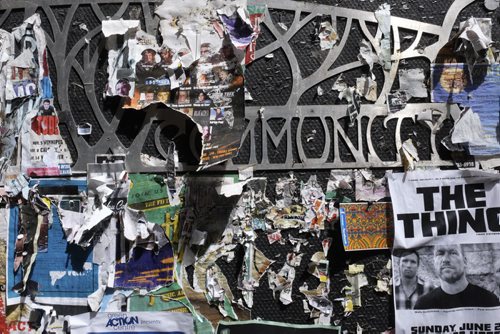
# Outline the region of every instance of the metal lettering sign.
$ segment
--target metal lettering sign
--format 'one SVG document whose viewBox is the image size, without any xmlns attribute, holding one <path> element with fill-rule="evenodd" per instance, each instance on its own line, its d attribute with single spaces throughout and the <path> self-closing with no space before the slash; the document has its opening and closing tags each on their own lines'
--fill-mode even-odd
<svg viewBox="0 0 500 334">
<path fill-rule="evenodd" d="M 276 40 L 256 51 L 256 61 L 276 50 L 283 50 L 292 74 L 287 84 L 291 85 L 291 93 L 283 106 L 265 106 L 265 111 L 260 113 L 260 107 L 246 107 L 247 128 L 243 133 L 241 156 L 223 165 L 213 166 L 213 170 L 234 170 L 249 165 L 258 170 L 276 170 L 331 168 L 390 167 L 402 166 L 399 153 L 391 159 L 381 158 L 375 147 L 373 135 L 378 120 L 383 120 L 383 127 L 396 121 L 391 147 L 399 148 L 402 141 L 401 127 L 404 120 L 415 122 L 417 113 L 425 109 L 432 109 L 433 121 L 425 123 L 429 131 L 430 158 L 420 160 L 420 164 L 437 166 L 452 165 L 451 161 L 441 159 L 438 153 L 438 130 L 458 106 L 441 104 L 408 104 L 404 110 L 389 116 L 385 100 L 396 78 L 400 62 L 407 59 L 423 57 L 432 62 L 440 48 L 448 41 L 456 18 L 474 0 L 457 0 L 452 3 L 445 15 L 441 26 L 393 16 L 390 21 L 393 41 L 390 70 L 384 71 L 383 86 L 374 104 L 363 104 L 354 127 L 356 141 L 351 140 L 345 131 L 346 105 L 299 105 L 300 97 L 312 87 L 330 78 L 363 66 L 358 60 L 339 66 L 332 66 L 344 50 L 353 24 L 357 21 L 365 38 L 377 52 L 379 33 L 371 34 L 369 25 L 377 22 L 374 12 L 286 0 L 265 0 L 268 8 L 263 23 Z M 140 155 L 152 134 L 157 156 L 165 158 L 171 147 L 163 147 L 162 130 L 171 125 L 178 128 L 172 139 L 184 138 L 182 143 L 176 142 L 178 150 L 181 145 L 191 151 L 191 156 L 198 156 L 196 141 L 200 139 L 196 126 L 186 127 L 187 118 L 180 117 L 172 123 L 172 110 L 166 112 L 164 108 L 150 107 L 140 112 L 145 113 L 139 130 L 126 146 L 119 134 L 121 119 L 126 111 L 118 107 L 114 114 L 106 116 L 102 95 L 106 78 L 105 47 L 100 22 L 106 19 L 133 18 L 142 20 L 144 30 L 153 34 L 157 33 L 158 21 L 154 14 L 154 6 L 162 1 L 74 0 L 41 0 L 37 1 L 7 0 L 0 5 L 0 28 L 22 11 L 21 20 L 35 13 L 41 13 L 43 26 L 47 34 L 47 46 L 54 64 L 55 88 L 60 109 L 60 122 L 68 128 L 65 139 L 76 152 L 73 171 L 85 171 L 87 163 L 93 163 L 97 154 L 126 154 L 126 164 L 130 172 L 161 172 L 165 167 L 147 167 L 142 164 Z M 307 24 L 319 15 L 330 15 L 333 25 L 340 19 L 345 21 L 345 27 L 336 45 L 329 50 L 321 65 L 310 75 L 303 78 L 298 60 L 290 45 L 290 41 Z M 316 130 L 324 133 L 323 147 L 312 157 L 304 148 L 303 125 L 312 119 L 319 120 L 320 127 Z M 86 101 L 87 122 L 93 126 L 92 140 L 88 140 L 77 134 L 77 125 L 82 123 L 70 92 L 75 86 L 80 88 L 81 94 Z M 272 19 L 269 10 L 282 10 L 293 13 L 293 22 L 286 32 L 280 32 Z M 414 32 L 416 36 L 409 47 L 401 51 L 401 30 Z M 284 145 L 286 149 L 285 158 L 276 162 L 270 151 Z M 423 34 L 434 36 L 436 42 L 424 48 L 419 46 Z M 179 172 L 197 169 L 196 163 L 189 164 L 181 160 Z M 84 23 L 88 29 L 75 36 L 75 26 Z M 341 141 L 347 148 L 347 160 L 339 148 Z M 277 133 L 270 126 L 277 121 L 281 122 Z"/>
</svg>

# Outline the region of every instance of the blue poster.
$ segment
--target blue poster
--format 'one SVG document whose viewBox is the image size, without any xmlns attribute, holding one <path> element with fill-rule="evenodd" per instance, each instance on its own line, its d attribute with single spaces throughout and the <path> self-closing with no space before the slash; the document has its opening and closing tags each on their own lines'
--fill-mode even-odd
<svg viewBox="0 0 500 334">
<path fill-rule="evenodd" d="M 432 102 L 457 103 L 465 107 L 470 107 L 475 114 L 478 114 L 483 132 L 482 137 L 484 144 L 480 145 L 469 145 L 469 153 L 472 155 L 493 155 L 500 154 L 500 64 L 482 65 L 474 65 L 472 76 L 469 74 L 468 65 L 460 63 L 452 63 L 448 64 L 432 64 Z"/>
<path fill-rule="evenodd" d="M 74 244 L 67 243 L 55 205 L 51 206 L 51 212 L 54 221 L 47 232 L 47 249 L 42 252 L 38 251 L 27 285 L 28 289 L 35 295 L 35 302 L 62 305 L 87 305 L 87 296 L 98 289 L 98 265 L 92 262 L 93 257 L 91 249 L 84 249 Z M 8 304 L 15 304 L 19 302 L 20 295 L 12 289 L 22 282 L 23 274 L 22 266 L 14 273 L 15 244 L 19 233 L 19 219 L 21 211 L 20 207 L 14 205 L 10 210 L 8 245 L 8 281 L 7 296 Z M 76 199 L 81 192 L 86 190 L 86 179 L 68 180 L 60 179 L 56 180 L 37 180 L 39 192 L 48 195 L 56 193 L 72 196 Z"/>
</svg>

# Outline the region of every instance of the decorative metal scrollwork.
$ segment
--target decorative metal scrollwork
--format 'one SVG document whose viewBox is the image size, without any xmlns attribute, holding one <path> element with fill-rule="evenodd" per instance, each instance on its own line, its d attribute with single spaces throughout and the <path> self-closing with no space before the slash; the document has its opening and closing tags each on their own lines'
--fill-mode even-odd
<svg viewBox="0 0 500 334">
<path fill-rule="evenodd" d="M 371 33 L 368 25 L 377 23 L 374 12 L 287 0 L 265 0 L 268 9 L 263 23 L 273 36 L 275 40 L 256 51 L 256 61 L 279 49 L 283 50 L 291 70 L 291 92 L 284 106 L 265 106 L 265 112 L 258 106 L 246 107 L 247 127 L 243 135 L 242 155 L 222 165 L 214 166 L 214 170 L 234 170 L 247 165 L 253 165 L 255 169 L 280 169 L 394 167 L 402 166 L 398 155 L 383 160 L 376 151 L 372 136 L 375 122 L 388 116 L 384 98 L 393 85 L 401 60 L 422 57 L 432 61 L 441 47 L 448 41 L 455 21 L 460 12 L 475 0 L 455 0 L 445 14 L 442 26 L 398 17 L 391 17 L 393 45 L 391 70 L 384 72 L 383 86 L 375 104 L 363 104 L 356 124 L 350 132 L 355 131 L 356 143 L 347 134 L 342 120 L 346 113 L 346 105 L 300 105 L 299 100 L 304 93 L 316 85 L 330 78 L 362 66 L 360 60 L 332 67 L 345 48 L 353 22 L 357 21 L 365 37 L 377 51 L 376 39 L 381 36 Z M 55 93 L 60 110 L 60 122 L 68 128 L 66 139 L 75 152 L 73 171 L 85 171 L 87 163 L 93 162 L 96 154 L 125 153 L 128 169 L 135 172 L 156 172 L 164 170 L 163 166 L 150 167 L 142 165 L 140 157 L 149 132 L 155 131 L 154 143 L 158 157 L 165 159 L 169 147 L 162 147 L 162 130 L 170 120 L 169 113 L 164 107 L 153 106 L 138 112 L 144 114 L 140 130 L 127 146 L 120 139 L 118 133 L 121 118 L 126 111 L 118 107 L 113 111 L 105 110 L 102 93 L 106 79 L 105 48 L 100 22 L 105 19 L 129 18 L 135 15 L 142 20 L 143 29 L 152 34 L 157 33 L 158 21 L 154 14 L 154 6 L 163 1 L 74 0 L 2 1 L 0 8 L 0 27 L 4 24 L 12 13 L 22 10 L 25 18 L 37 12 L 41 14 L 47 37 L 47 45 L 54 65 L 52 69 L 56 85 Z M 292 38 L 316 16 L 329 14 L 333 23 L 340 19 L 345 20 L 345 28 L 337 44 L 327 54 L 320 66 L 311 75 L 302 76 L 299 62 L 290 45 Z M 423 104 L 408 104 L 405 110 L 391 117 L 396 119 L 384 123 L 396 122 L 393 147 L 401 145 L 401 125 L 404 120 L 415 122 L 415 116 L 418 111 L 428 108 L 434 109 L 435 120 L 425 126 L 429 128 L 430 158 L 420 160 L 423 165 L 451 165 L 450 161 L 441 158 L 438 152 L 437 129 L 444 124 L 454 106 Z M 88 117 L 96 130 L 91 141 L 77 134 L 76 127 L 80 120 L 72 102 L 75 86 L 80 87 L 89 108 Z M 318 154 L 311 156 L 304 148 L 302 127 L 311 119 L 319 119 L 324 135 L 324 145 Z M 190 119 L 185 118 L 176 121 L 180 133 L 188 131 L 183 138 L 188 141 L 183 143 L 196 156 L 198 148 L 196 142 L 197 128 L 184 126 Z M 293 12 L 293 22 L 286 32 L 281 33 L 271 19 L 270 9 Z M 416 36 L 409 47 L 401 52 L 401 29 L 414 32 Z M 275 163 L 270 155 L 273 148 L 286 146 L 285 158 Z M 435 35 L 436 42 L 424 48 L 419 47 L 423 34 Z M 80 31 L 75 41 L 75 22 L 86 23 L 86 20 L 93 20 L 86 31 Z M 196 169 L 196 163 L 188 164 L 181 161 L 179 172 Z M 341 141 L 346 148 L 350 159 L 344 159 L 339 148 Z M 275 131 L 270 124 L 281 119 L 281 127 Z M 152 126 L 156 122 L 162 122 L 154 131 Z M 64 7 L 63 15 L 56 13 Z M 82 15 L 81 8 L 85 8 L 86 15 Z M 80 82 L 75 82 L 75 73 Z"/>
</svg>

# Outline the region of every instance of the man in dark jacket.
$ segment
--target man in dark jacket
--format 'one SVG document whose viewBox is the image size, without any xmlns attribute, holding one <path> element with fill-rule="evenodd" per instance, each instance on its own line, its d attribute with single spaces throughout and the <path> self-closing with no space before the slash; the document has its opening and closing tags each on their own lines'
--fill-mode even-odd
<svg viewBox="0 0 500 334">
<path fill-rule="evenodd" d="M 467 261 L 462 249 L 459 245 L 436 245 L 434 248 L 434 264 L 435 270 L 440 280 L 440 287 L 435 289 L 419 298 L 414 309 L 447 309 L 465 307 L 491 307 L 500 306 L 498 298 L 492 293 L 483 288 L 470 283 L 467 279 L 465 273 Z"/>
</svg>

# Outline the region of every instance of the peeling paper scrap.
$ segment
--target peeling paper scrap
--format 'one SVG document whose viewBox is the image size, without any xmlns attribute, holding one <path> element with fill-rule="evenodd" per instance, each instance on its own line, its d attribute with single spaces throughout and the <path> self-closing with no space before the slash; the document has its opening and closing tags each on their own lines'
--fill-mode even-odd
<svg viewBox="0 0 500 334">
<path fill-rule="evenodd" d="M 375 178 L 371 171 L 367 170 L 360 170 L 355 173 L 355 189 L 356 201 L 367 201 L 371 202 L 390 197 L 390 195 L 387 184 L 387 180 L 385 176 L 381 178 Z"/>
<path fill-rule="evenodd" d="M 409 139 L 404 142 L 403 142 L 402 146 L 399 151 L 402 157 L 403 164 L 405 171 L 408 170 L 414 170 L 415 168 L 415 162 L 419 160 L 417 148 L 414 145 L 412 140 L 410 139 Z"/>
<path fill-rule="evenodd" d="M 350 264 L 348 267 L 348 274 L 350 275 L 354 275 L 365 272 L 364 271 L 364 265 L 356 264 Z"/>
<path fill-rule="evenodd" d="M 337 33 L 329 21 L 324 21 L 320 23 L 320 28 L 318 38 L 319 36 L 321 50 L 325 50 L 333 48 L 337 41 L 338 37 Z"/>
<path fill-rule="evenodd" d="M 248 183 L 248 180 L 247 180 L 240 182 L 235 182 L 236 177 L 225 177 L 223 180 L 223 184 L 216 186 L 216 191 L 218 195 L 223 195 L 226 197 L 231 197 L 237 195 L 241 195 L 243 191 L 243 187 Z"/>
<path fill-rule="evenodd" d="M 412 97 L 423 98 L 427 98 L 428 94 L 427 88 L 424 82 L 425 76 L 423 69 L 419 68 L 414 69 L 399 69 L 399 75 L 400 89 L 407 92 Z"/>
<path fill-rule="evenodd" d="M 477 157 L 478 160 L 482 168 L 482 169 L 489 170 L 500 166 L 500 156 L 496 155 L 498 156 L 484 157 L 480 157 L 482 156 Z"/>
<path fill-rule="evenodd" d="M 14 28 L 11 34 L 15 40 L 21 42 L 29 35 L 29 43 L 34 45 L 30 48 L 26 48 L 14 59 L 10 59 L 5 66 L 6 71 L 5 92 L 5 99 L 10 100 L 21 97 L 37 95 L 44 99 L 53 99 L 48 73 L 42 69 L 47 60 L 45 33 L 41 27 L 41 20 L 39 14 L 35 14 L 25 20 L 22 25 Z M 14 54 L 13 44 L 7 43 L 11 45 L 11 54 Z M 48 85 L 42 85 L 45 81 Z M 9 37 L 10 42 L 14 41 Z M 7 57 L 3 56 L 4 60 Z M 34 51 L 37 51 L 35 55 Z"/>
<path fill-rule="evenodd" d="M 390 70 L 392 65 L 391 62 L 391 22 L 390 5 L 386 4 L 382 4 L 375 12 L 375 17 L 378 22 L 378 32 L 382 32 L 382 37 L 379 41 L 380 47 L 380 51 L 378 55 L 380 61 L 385 71 Z"/>
<path fill-rule="evenodd" d="M 386 98 L 388 110 L 389 115 L 392 114 L 402 111 L 405 108 L 408 101 L 410 97 L 406 91 L 401 90 L 393 92 L 387 93 L 387 98 Z"/>
<path fill-rule="evenodd" d="M 370 72 L 372 72 L 374 63 L 378 62 L 379 58 L 373 51 L 372 46 L 369 41 L 363 39 L 360 43 L 360 47 L 358 56 L 358 60 L 363 64 L 369 66 Z"/>
<path fill-rule="evenodd" d="M 325 196 L 326 200 L 331 200 L 338 197 L 338 190 L 352 190 L 353 177 L 352 172 L 343 170 L 332 170 L 328 179 L 326 191 Z"/>
<path fill-rule="evenodd" d="M 467 108 L 462 114 L 460 118 L 456 122 L 452 132 L 451 139 L 453 144 L 466 143 L 473 145 L 479 146 L 484 145 L 482 146 L 488 145 L 484 131 L 482 127 L 480 118 L 478 113 L 474 113 L 473 109 Z"/>
<path fill-rule="evenodd" d="M 240 181 L 244 181 L 248 179 L 253 178 L 253 174 L 254 170 L 253 166 L 249 166 L 249 167 L 242 169 L 239 170 L 239 179 Z"/>
<path fill-rule="evenodd" d="M 364 75 L 356 79 L 356 90 L 359 95 L 363 96 L 366 100 L 374 102 L 377 100 L 377 82 L 370 77 L 367 77 Z"/>
<path fill-rule="evenodd" d="M 140 29 L 140 20 L 126 20 L 120 19 L 118 20 L 102 20 L 102 31 L 105 37 L 108 37 L 112 35 L 122 35 L 131 29 Z"/>
<path fill-rule="evenodd" d="M 245 63 L 246 65 L 252 62 L 255 58 L 255 53 L 257 41 L 258 36 L 259 36 L 261 31 L 260 27 L 260 23 L 264 21 L 265 13 L 267 6 L 266 4 L 259 3 L 251 4 L 247 4 L 247 8 L 249 15 L 250 22 L 252 26 L 253 30 L 253 35 L 252 42 L 248 45 L 245 56 Z"/>
<path fill-rule="evenodd" d="M 293 302 L 292 295 L 292 288 L 296 273 L 295 267 L 300 265 L 302 254 L 296 255 L 290 252 L 287 256 L 287 261 L 281 269 L 277 274 L 273 271 L 269 270 L 268 276 L 269 286 L 272 291 L 273 289 L 273 295 L 279 291 L 279 297 L 281 304 L 288 305 Z"/>
</svg>

